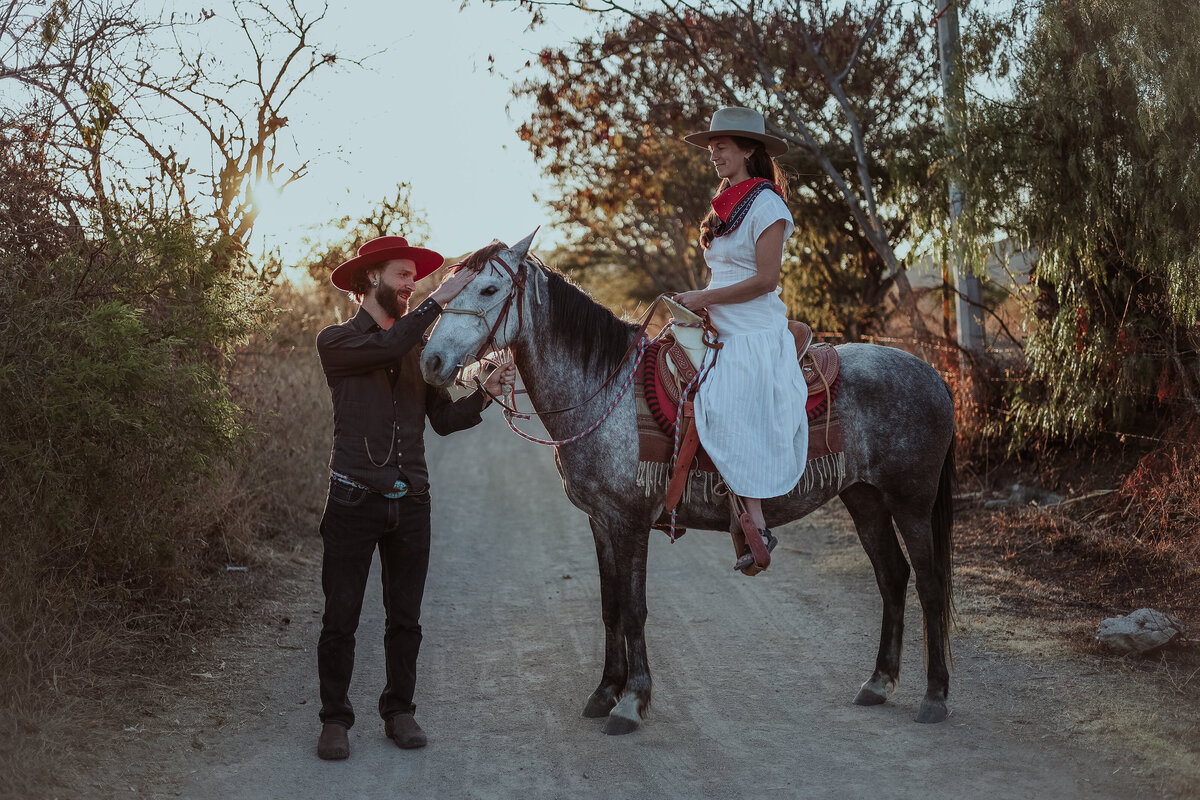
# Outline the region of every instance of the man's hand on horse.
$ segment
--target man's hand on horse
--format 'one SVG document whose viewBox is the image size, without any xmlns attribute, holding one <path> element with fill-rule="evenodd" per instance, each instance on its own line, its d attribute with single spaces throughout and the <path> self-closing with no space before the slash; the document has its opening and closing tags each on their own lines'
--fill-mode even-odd
<svg viewBox="0 0 1200 800">
<path fill-rule="evenodd" d="M 709 304 L 707 298 L 707 292 L 700 290 L 695 290 L 676 294 L 673 298 L 673 300 L 693 312 L 697 312 L 705 308 Z"/>
<path fill-rule="evenodd" d="M 443 307 L 462 291 L 469 282 L 475 277 L 476 273 L 469 270 L 457 269 L 452 267 L 450 272 L 431 296 L 439 305 Z"/>
<path fill-rule="evenodd" d="M 490 396 L 495 398 L 507 393 L 513 388 L 517 374 L 515 364 L 511 361 L 496 368 L 483 383 L 483 387 Z"/>
</svg>

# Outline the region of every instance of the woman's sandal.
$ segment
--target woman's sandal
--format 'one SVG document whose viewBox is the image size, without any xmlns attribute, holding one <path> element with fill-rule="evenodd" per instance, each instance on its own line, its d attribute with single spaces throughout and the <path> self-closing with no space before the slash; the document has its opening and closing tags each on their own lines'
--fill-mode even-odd
<svg viewBox="0 0 1200 800">
<path fill-rule="evenodd" d="M 739 571 L 755 565 L 753 553 L 747 548 L 735 563 L 734 569 Z M 778 543 L 777 539 L 769 529 L 764 529 L 760 528 L 759 531 L 765 543 L 768 554 L 772 552 Z"/>
</svg>

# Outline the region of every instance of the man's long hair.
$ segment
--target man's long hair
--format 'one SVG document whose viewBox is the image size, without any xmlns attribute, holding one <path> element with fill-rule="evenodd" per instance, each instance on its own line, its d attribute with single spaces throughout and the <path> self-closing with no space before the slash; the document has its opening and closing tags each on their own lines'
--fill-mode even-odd
<svg viewBox="0 0 1200 800">
<path fill-rule="evenodd" d="M 372 268 L 372 266 L 365 266 L 356 270 L 351 277 L 349 282 L 351 287 L 348 294 L 356 303 L 361 304 L 371 289 L 371 282 L 368 273 Z M 377 268 L 378 265 L 372 265 Z"/>
</svg>

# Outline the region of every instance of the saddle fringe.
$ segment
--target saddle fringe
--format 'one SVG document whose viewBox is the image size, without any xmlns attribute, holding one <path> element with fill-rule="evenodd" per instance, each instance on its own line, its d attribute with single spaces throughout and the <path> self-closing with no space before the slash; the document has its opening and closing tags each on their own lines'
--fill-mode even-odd
<svg viewBox="0 0 1200 800">
<path fill-rule="evenodd" d="M 844 451 L 809 459 L 799 483 L 784 496 L 799 496 L 815 489 L 834 487 L 840 492 L 845 479 L 846 464 Z M 687 504 L 693 499 L 693 486 L 700 492 L 700 498 L 705 504 L 730 493 L 719 473 L 692 469 L 684 487 L 682 501 Z M 646 499 L 657 493 L 665 493 L 671 477 L 670 463 L 639 460 L 635 484 L 642 489 Z"/>
</svg>

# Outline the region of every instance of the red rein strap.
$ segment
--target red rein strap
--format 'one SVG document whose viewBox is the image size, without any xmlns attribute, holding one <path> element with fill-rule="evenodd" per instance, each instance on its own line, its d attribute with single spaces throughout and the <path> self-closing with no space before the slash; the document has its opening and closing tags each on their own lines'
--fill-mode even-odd
<svg viewBox="0 0 1200 800">
<path fill-rule="evenodd" d="M 533 415 L 539 416 L 562 413 L 580 408 L 592 400 L 620 374 L 623 365 L 640 341 L 646 338 L 645 332 L 652 318 L 655 310 L 661 302 L 661 295 L 652 304 L 644 314 L 636 334 L 619 361 L 617 366 L 592 394 L 582 401 L 574 405 L 562 408 L 542 411 L 532 410 Z M 493 398 L 502 408 L 513 414 L 524 414 L 515 408 L 515 389 L 512 408 L 505 404 L 500 397 Z M 518 326 L 522 324 L 520 305 L 518 301 Z M 477 375 L 475 379 L 477 385 L 482 389 L 482 383 Z M 477 360 L 481 360 L 481 353 L 476 356 Z"/>
</svg>

